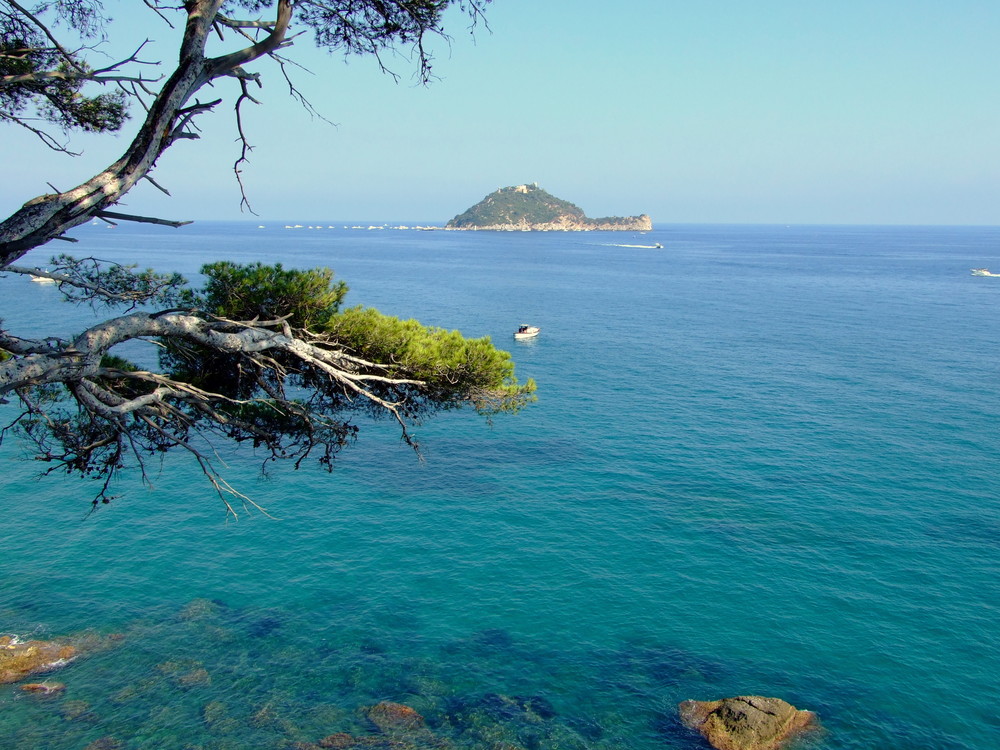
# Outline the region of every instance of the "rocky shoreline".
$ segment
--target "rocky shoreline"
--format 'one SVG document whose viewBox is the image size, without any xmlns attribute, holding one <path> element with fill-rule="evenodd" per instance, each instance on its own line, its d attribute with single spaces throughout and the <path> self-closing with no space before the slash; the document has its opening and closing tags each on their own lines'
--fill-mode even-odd
<svg viewBox="0 0 1000 750">
<path fill-rule="evenodd" d="M 503 231 L 652 231 L 652 222 L 650 216 L 646 214 L 625 217 L 609 216 L 598 218 L 589 218 L 578 206 L 550 194 L 535 183 L 500 188 L 448 222 L 444 229 L 452 230 Z"/>
<path fill-rule="evenodd" d="M 540 231 L 544 232 L 557 231 L 569 232 L 586 231 L 623 231 L 644 232 L 653 230 L 651 219 L 648 215 L 643 215 L 628 217 L 617 217 L 605 220 L 599 219 L 582 221 L 575 221 L 566 217 L 562 217 L 554 221 L 539 223 L 534 223 L 523 221 L 516 223 L 507 223 L 478 226 L 447 226 L 443 228 L 448 231 L 507 231 L 511 232 Z"/>
<path fill-rule="evenodd" d="M 244 658 L 219 666 L 204 659 L 220 645 L 244 638 L 268 638 L 283 627 L 280 616 L 269 614 L 250 616 L 216 600 L 194 599 L 159 625 L 143 622 L 134 630 L 106 635 L 90 631 L 45 640 L 0 636 L 0 683 L 15 683 L 22 700 L 53 716 L 62 735 L 72 734 L 77 747 L 87 750 L 124 750 L 122 714 L 151 712 L 141 731 L 157 732 L 163 720 L 190 733 L 190 747 L 240 748 L 262 746 L 307 750 L 338 748 L 345 750 L 547 750 L 619 750 L 623 745 L 604 735 L 600 716 L 586 711 L 579 715 L 566 714 L 540 693 L 462 690 L 428 672 L 418 672 L 399 680 L 399 665 L 385 662 L 384 652 L 370 644 L 362 647 L 350 662 L 361 671 L 328 675 L 323 668 L 311 673 L 326 699 L 303 712 L 280 685 L 280 674 L 264 675 Z M 741 696 L 712 701 L 684 701 L 677 706 L 675 719 L 660 727 L 671 734 L 676 747 L 711 747 L 720 750 L 781 750 L 803 733 L 819 730 L 816 715 L 772 697 Z M 119 674 L 108 683 L 108 695 L 95 694 L 93 678 L 66 670 L 64 681 L 28 682 L 115 647 L 129 648 L 130 658 L 146 659 L 146 668 L 134 674 Z M 504 632 L 485 631 L 467 644 L 481 655 L 483 649 L 502 649 L 510 645 Z M 189 650 L 172 656 L 158 648 L 165 636 L 183 629 Z M 39 729 L 25 724 L 11 746 L 41 747 Z M 296 668 L 293 653 L 287 662 L 270 663 L 275 672 Z M 369 699 L 344 705 L 348 695 Z"/>
</svg>

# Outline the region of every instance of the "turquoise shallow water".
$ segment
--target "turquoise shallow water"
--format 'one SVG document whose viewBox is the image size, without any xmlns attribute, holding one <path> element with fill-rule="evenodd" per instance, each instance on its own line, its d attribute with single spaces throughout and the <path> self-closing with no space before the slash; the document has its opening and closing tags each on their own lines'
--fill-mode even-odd
<svg viewBox="0 0 1000 750">
<path fill-rule="evenodd" d="M 122 641 L 59 672 L 66 693 L 45 699 L 0 685 L 0 748 L 78 748 L 109 735 L 130 748 L 287 747 L 338 732 L 372 733 L 358 708 L 389 699 L 416 707 L 436 733 L 461 747 L 696 749 L 703 745 L 676 721 L 676 702 L 750 693 L 776 695 L 818 712 L 825 730 L 805 743 L 814 749 L 1000 747 L 997 706 L 1000 506 L 995 471 L 1000 452 L 1000 338 L 995 323 L 1000 280 L 970 277 L 969 267 L 1000 266 L 1000 228 L 662 227 L 640 239 L 612 234 L 516 234 L 282 229 L 207 223 L 182 230 L 85 227 L 75 253 L 142 262 L 191 274 L 208 259 L 280 261 L 289 266 L 331 265 L 353 288 L 349 300 L 510 345 L 521 375 L 539 381 L 539 404 L 491 426 L 465 413 L 442 415 L 418 429 L 423 461 L 402 445 L 390 424 L 368 425 L 331 474 L 281 467 L 265 480 L 248 452 L 229 456 L 229 477 L 278 518 L 249 514 L 229 522 L 207 486 L 180 456 L 156 468 L 153 491 L 124 485 L 124 498 L 86 518 L 93 487 L 59 477 L 38 481 L 10 439 L 3 445 L 0 631 L 28 638 L 83 631 L 124 634 Z M 87 313 L 59 304 L 55 290 L 15 280 L 3 314 L 8 325 L 80 327 Z M 543 326 L 538 340 L 513 342 L 510 333 L 520 321 Z M 659 241 L 664 250 L 616 247 Z"/>
</svg>

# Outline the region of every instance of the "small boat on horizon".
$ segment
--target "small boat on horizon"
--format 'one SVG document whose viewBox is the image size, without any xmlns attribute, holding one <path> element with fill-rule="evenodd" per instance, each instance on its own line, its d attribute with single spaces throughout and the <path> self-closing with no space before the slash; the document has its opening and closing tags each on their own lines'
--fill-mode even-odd
<svg viewBox="0 0 1000 750">
<path fill-rule="evenodd" d="M 1000 274 L 996 273 L 992 273 L 986 268 L 973 268 L 970 273 L 975 276 L 1000 277 Z"/>
<path fill-rule="evenodd" d="M 536 337 L 540 331 L 540 327 L 522 324 L 514 334 L 514 339 L 526 339 Z"/>
</svg>

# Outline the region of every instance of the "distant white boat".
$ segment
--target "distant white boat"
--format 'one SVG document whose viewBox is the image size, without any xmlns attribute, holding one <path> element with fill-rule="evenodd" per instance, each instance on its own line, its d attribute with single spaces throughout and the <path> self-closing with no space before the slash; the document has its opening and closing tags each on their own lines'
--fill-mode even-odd
<svg viewBox="0 0 1000 750">
<path fill-rule="evenodd" d="M 540 327 L 527 325 L 528 324 L 522 324 L 514 334 L 514 339 L 526 339 L 536 337 L 540 331 Z"/>
<path fill-rule="evenodd" d="M 32 275 L 31 281 L 36 283 L 49 285 L 50 284 L 57 284 L 56 280 L 48 277 L 36 276 Z"/>
<path fill-rule="evenodd" d="M 1000 277 L 1000 274 L 996 273 L 992 273 L 986 268 L 975 268 L 970 271 L 973 276 Z"/>
</svg>

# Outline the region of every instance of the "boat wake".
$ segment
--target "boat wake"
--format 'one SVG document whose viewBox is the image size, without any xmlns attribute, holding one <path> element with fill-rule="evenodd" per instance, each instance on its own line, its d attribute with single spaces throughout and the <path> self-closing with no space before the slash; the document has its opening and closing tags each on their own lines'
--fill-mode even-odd
<svg viewBox="0 0 1000 750">
<path fill-rule="evenodd" d="M 662 249 L 663 247 L 662 243 L 648 244 L 631 244 L 609 243 L 604 243 L 605 246 L 631 248 L 654 249 Z"/>
</svg>

